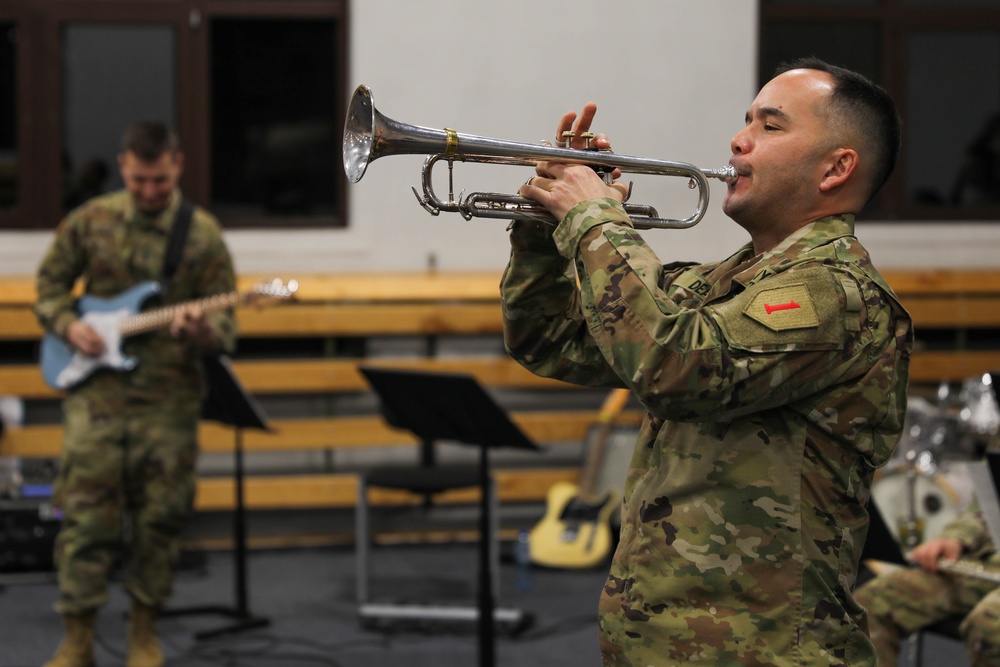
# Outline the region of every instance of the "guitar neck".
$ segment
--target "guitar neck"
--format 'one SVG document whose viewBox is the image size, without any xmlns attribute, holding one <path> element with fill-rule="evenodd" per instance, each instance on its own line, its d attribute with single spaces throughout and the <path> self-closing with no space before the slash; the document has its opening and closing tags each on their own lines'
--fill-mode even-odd
<svg viewBox="0 0 1000 667">
<path fill-rule="evenodd" d="M 591 448 L 583 471 L 580 480 L 579 494 L 581 498 L 590 499 L 596 494 L 598 472 L 603 462 L 607 445 L 613 426 L 612 422 L 606 422 L 600 424 Z"/>
<path fill-rule="evenodd" d="M 147 333 L 168 326 L 173 320 L 176 314 L 180 309 L 192 306 L 196 306 L 206 313 L 222 310 L 236 306 L 240 300 L 240 294 L 237 290 L 183 303 L 139 313 L 124 318 L 120 324 L 120 332 L 123 337 Z"/>
<path fill-rule="evenodd" d="M 599 427 L 589 452 L 585 466 L 581 476 L 579 495 L 585 499 L 590 499 L 596 494 L 598 473 L 603 463 L 608 442 L 614 429 L 615 421 L 622 411 L 630 396 L 630 391 L 626 389 L 615 389 L 609 394 L 601 408 L 598 418 Z"/>
</svg>

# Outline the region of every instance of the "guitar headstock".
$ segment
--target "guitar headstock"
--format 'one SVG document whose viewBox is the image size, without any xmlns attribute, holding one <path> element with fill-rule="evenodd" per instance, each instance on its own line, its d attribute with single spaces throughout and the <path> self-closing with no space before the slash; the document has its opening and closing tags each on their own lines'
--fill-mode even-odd
<svg viewBox="0 0 1000 667">
<path fill-rule="evenodd" d="M 257 303 L 264 299 L 294 299 L 294 296 L 298 289 L 298 281 L 292 278 L 286 282 L 278 278 L 275 278 L 268 282 L 263 282 L 255 284 L 247 296 L 247 301 L 251 303 Z"/>
</svg>

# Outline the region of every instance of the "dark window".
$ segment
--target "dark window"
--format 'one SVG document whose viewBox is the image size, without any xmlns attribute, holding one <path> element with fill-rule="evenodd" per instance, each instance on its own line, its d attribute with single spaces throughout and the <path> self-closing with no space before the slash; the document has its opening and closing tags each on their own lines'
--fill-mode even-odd
<svg viewBox="0 0 1000 667">
<path fill-rule="evenodd" d="M 62 89 L 64 209 L 69 210 L 93 196 L 124 187 L 117 168 L 117 161 L 123 129 L 136 120 L 157 120 L 176 126 L 176 107 L 175 35 L 171 26 L 118 23 L 74 23 L 64 26 L 62 38 Z"/>
<path fill-rule="evenodd" d="M 17 69 L 16 65 L 18 33 L 16 24 L 9 22 L 0 22 L 0 209 L 14 209 L 18 203 L 18 183 L 19 179 L 17 129 Z"/>
<path fill-rule="evenodd" d="M 861 72 L 883 85 L 896 99 L 905 123 L 901 160 L 893 177 L 862 217 L 885 219 L 995 219 L 1000 211 L 1000 0 L 762 0 L 759 69 L 762 86 L 779 63 L 810 54 Z"/>
<path fill-rule="evenodd" d="M 268 20 L 223 18 L 211 22 L 211 83 L 212 207 L 220 216 L 334 216 L 337 211 L 337 180 L 342 177 L 340 162 L 343 111 L 340 107 L 339 92 L 331 76 L 337 61 L 337 30 L 333 20 Z"/>
<path fill-rule="evenodd" d="M 909 80 L 907 101 L 908 116 L 906 140 L 906 198 L 908 203 L 933 207 L 990 208 L 1000 213 L 1000 57 L 1000 32 L 965 32 L 922 31 L 910 33 L 908 48 Z"/>
</svg>

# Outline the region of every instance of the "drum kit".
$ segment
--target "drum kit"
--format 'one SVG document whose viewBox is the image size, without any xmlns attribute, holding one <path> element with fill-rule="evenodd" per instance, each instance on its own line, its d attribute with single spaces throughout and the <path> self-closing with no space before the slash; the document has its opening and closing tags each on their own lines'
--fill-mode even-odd
<svg viewBox="0 0 1000 667">
<path fill-rule="evenodd" d="M 918 397 L 909 398 L 902 437 L 890 462 L 876 475 L 872 490 L 872 497 L 893 536 L 905 551 L 939 534 L 971 498 L 972 485 L 964 464 L 981 458 L 987 450 L 994 451 L 1000 443 L 996 441 L 1000 427 L 1000 410 L 991 374 L 965 379 L 956 397 L 947 381 L 940 384 L 934 402 Z"/>
</svg>

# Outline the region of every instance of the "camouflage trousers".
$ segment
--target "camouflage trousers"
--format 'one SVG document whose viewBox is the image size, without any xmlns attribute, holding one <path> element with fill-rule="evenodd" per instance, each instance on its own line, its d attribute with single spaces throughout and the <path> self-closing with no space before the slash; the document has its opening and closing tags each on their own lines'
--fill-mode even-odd
<svg viewBox="0 0 1000 667">
<path fill-rule="evenodd" d="M 54 488 L 54 502 L 64 517 L 55 547 L 60 596 L 54 608 L 61 614 L 80 614 L 105 604 L 109 575 L 119 555 L 124 567 L 124 588 L 137 600 L 149 606 L 161 607 L 170 595 L 178 552 L 178 535 L 192 508 L 196 478 L 198 404 L 191 401 L 139 405 L 84 392 L 72 395 L 64 401 L 65 438 L 59 473 Z"/>
<path fill-rule="evenodd" d="M 978 579 L 937 574 L 918 568 L 900 568 L 877 576 L 858 589 L 855 594 L 856 600 L 868 609 L 870 637 L 876 648 L 879 667 L 892 667 L 896 664 L 902 640 L 926 626 L 954 616 L 965 616 L 960 628 L 973 667 L 1000 666 L 1000 590 L 995 583 Z"/>
</svg>

